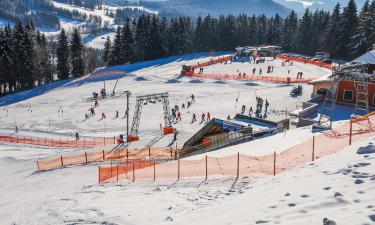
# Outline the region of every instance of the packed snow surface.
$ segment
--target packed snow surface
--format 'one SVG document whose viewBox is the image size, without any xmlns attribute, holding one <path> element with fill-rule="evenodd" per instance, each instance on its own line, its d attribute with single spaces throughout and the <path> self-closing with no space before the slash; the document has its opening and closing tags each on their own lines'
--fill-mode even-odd
<svg viewBox="0 0 375 225">
<path fill-rule="evenodd" d="M 360 141 L 338 153 L 326 157 L 275 177 L 263 177 L 241 176 L 237 181 L 230 177 L 212 177 L 208 179 L 158 180 L 154 182 L 122 182 L 114 184 L 98 184 L 98 165 L 92 164 L 42 172 L 37 172 L 35 161 L 79 151 L 74 149 L 47 148 L 16 144 L 0 143 L 0 194 L 0 224 L 117 224 L 121 225 L 146 224 L 286 224 L 321 224 L 324 216 L 341 224 L 373 224 L 375 220 L 375 154 L 374 137 Z M 196 54 L 110 68 L 99 71 L 126 71 L 128 75 L 120 76 L 115 97 L 100 100 L 94 117 L 84 121 L 84 115 L 94 103 L 90 98 L 93 91 L 99 92 L 105 84 L 109 94 L 117 81 L 110 76 L 88 77 L 82 79 L 63 81 L 33 90 L 10 95 L 0 99 L 0 133 L 14 135 L 14 126 L 18 126 L 22 135 L 41 137 L 73 137 L 75 132 L 88 136 L 110 136 L 124 134 L 126 126 L 123 118 L 127 98 L 120 94 L 127 90 L 133 92 L 130 102 L 132 115 L 136 96 L 151 93 L 170 92 L 170 106 L 186 104 L 192 94 L 196 95 L 196 101 L 189 110 L 182 110 L 182 121 L 173 125 L 180 131 L 177 142 L 179 146 L 205 125 L 200 123 L 200 114 L 210 112 L 213 117 L 224 119 L 229 115 L 233 117 L 245 105 L 247 114 L 250 106 L 255 106 L 255 97 L 259 96 L 270 101 L 268 119 L 276 120 L 285 118 L 286 112 L 293 110 L 309 97 L 313 87 L 304 84 L 304 95 L 295 98 L 288 95 L 293 86 L 251 81 L 200 79 L 179 76 L 182 65 L 211 60 L 210 54 Z M 266 138 L 209 153 L 217 157 L 236 154 L 263 155 L 275 151 L 279 152 L 305 141 L 312 136 L 310 127 L 295 129 Z M 143 146 L 149 144 L 160 147 L 172 144 L 173 135 L 160 136 L 160 126 L 163 122 L 161 103 L 143 105 L 139 136 L 141 140 L 129 147 Z M 327 71 L 316 66 L 295 63 L 293 70 L 322 77 Z M 274 71 L 281 71 L 281 60 L 250 66 L 266 70 L 266 65 L 274 65 Z M 222 66 L 222 74 L 241 68 L 241 63 Z M 191 124 L 192 113 L 197 114 L 198 122 Z M 99 119 L 102 112 L 107 115 L 107 119 Z M 117 109 L 121 118 L 114 118 Z M 199 155 L 190 158 L 195 160 L 204 156 Z M 65 113 L 57 113 L 61 108 Z"/>
</svg>

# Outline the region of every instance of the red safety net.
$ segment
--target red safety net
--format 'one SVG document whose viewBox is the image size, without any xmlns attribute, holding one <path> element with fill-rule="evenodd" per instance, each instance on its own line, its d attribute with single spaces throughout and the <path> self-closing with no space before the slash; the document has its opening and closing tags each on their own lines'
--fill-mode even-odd
<svg viewBox="0 0 375 225">
<path fill-rule="evenodd" d="M 308 60 L 308 59 L 299 58 L 288 56 L 277 56 L 278 59 L 292 61 L 300 62 L 302 63 L 315 65 L 321 67 L 328 69 L 333 69 L 334 67 L 333 65 L 321 62 L 321 61 Z"/>
<path fill-rule="evenodd" d="M 202 78 L 217 79 L 228 79 L 243 80 L 262 81 L 278 83 L 307 83 L 311 81 L 313 79 L 299 79 L 288 77 L 268 76 L 248 75 L 239 75 L 219 74 L 203 74 L 191 72 L 181 72 L 181 75 L 196 77 Z"/>
<path fill-rule="evenodd" d="M 53 147 L 74 148 L 89 148 L 109 145 L 116 144 L 116 137 L 101 137 L 83 138 L 79 140 L 72 140 L 60 138 L 42 138 L 36 137 L 14 136 L 0 136 L 0 142 L 10 142 L 24 144 L 43 146 Z"/>
<path fill-rule="evenodd" d="M 78 154 L 74 154 L 59 156 L 53 159 L 43 160 L 38 160 L 37 163 L 38 170 L 48 170 L 62 168 L 66 166 L 78 165 L 96 162 L 105 161 L 130 160 L 141 159 L 145 160 L 150 159 L 171 159 L 176 157 L 176 149 L 171 147 L 146 147 L 139 149 L 123 149 L 107 150 L 88 152 L 83 152 Z"/>
<path fill-rule="evenodd" d="M 198 68 L 206 67 L 212 65 L 227 61 L 231 61 L 233 57 L 231 56 L 227 56 L 223 57 L 220 57 L 216 59 L 214 59 L 210 61 L 202 63 L 199 63 L 195 65 L 191 66 L 191 67 L 195 69 Z"/>
<path fill-rule="evenodd" d="M 336 152 L 343 149 L 353 142 L 374 134 L 374 130 L 372 124 L 375 120 L 375 113 L 370 114 L 353 120 L 340 126 L 335 129 L 313 137 L 306 141 L 290 148 L 276 155 L 276 153 L 258 157 L 240 154 L 223 157 L 206 157 L 200 160 L 188 160 L 182 159 L 160 164 L 155 163 L 151 161 L 129 161 L 125 164 L 121 163 L 115 166 L 99 168 L 99 182 L 107 182 L 130 179 L 131 181 L 140 180 L 175 179 L 194 177 L 225 176 L 256 175 L 275 175 L 281 172 L 287 171 L 322 157 Z M 116 169 L 116 173 L 112 172 Z"/>
</svg>

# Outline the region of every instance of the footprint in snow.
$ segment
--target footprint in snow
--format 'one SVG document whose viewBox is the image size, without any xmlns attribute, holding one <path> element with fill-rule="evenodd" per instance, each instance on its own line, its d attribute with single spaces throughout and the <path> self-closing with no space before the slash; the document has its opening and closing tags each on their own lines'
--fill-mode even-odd
<svg viewBox="0 0 375 225">
<path fill-rule="evenodd" d="M 364 181 L 360 179 L 357 179 L 353 182 L 356 184 L 360 184 L 364 183 Z"/>
<path fill-rule="evenodd" d="M 300 196 L 303 198 L 307 198 L 311 196 L 305 194 Z"/>
<path fill-rule="evenodd" d="M 257 223 L 255 224 L 262 224 L 269 223 L 269 221 L 265 220 L 259 220 L 255 222 Z"/>
<path fill-rule="evenodd" d="M 288 206 L 291 207 L 295 207 L 297 205 L 294 203 L 289 203 Z"/>
<path fill-rule="evenodd" d="M 330 190 L 332 188 L 328 186 L 323 188 L 325 190 Z"/>
</svg>

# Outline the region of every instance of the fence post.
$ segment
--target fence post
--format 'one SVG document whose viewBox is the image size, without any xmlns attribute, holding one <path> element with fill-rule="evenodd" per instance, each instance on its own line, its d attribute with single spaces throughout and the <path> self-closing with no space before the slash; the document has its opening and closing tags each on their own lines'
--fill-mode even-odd
<svg viewBox="0 0 375 225">
<path fill-rule="evenodd" d="M 37 165 L 38 171 L 40 170 L 39 163 L 38 159 L 37 161 Z"/>
<path fill-rule="evenodd" d="M 78 145 L 78 140 L 75 141 L 76 149 Z"/>
<path fill-rule="evenodd" d="M 112 169 L 113 171 L 112 165 L 113 167 L 112 160 L 110 165 L 111 169 L 111 173 L 110 171 L 111 177 L 112 179 L 113 175 Z"/>
<path fill-rule="evenodd" d="M 119 165 L 117 163 L 117 170 L 116 168 L 117 172 L 116 170 L 117 178 L 117 183 L 119 180 L 119 174 L 118 173 L 119 169 Z"/>
<path fill-rule="evenodd" d="M 132 182 L 135 182 L 135 167 L 134 162 L 132 162 L 133 176 Z"/>
<path fill-rule="evenodd" d="M 128 162 L 129 156 L 129 150 L 127 148 L 126 152 L 127 151 L 126 155 L 127 159 Z"/>
<path fill-rule="evenodd" d="M 313 140 L 311 141 L 313 141 L 312 146 L 312 161 L 316 160 L 315 159 L 315 136 L 313 136 Z"/>
<path fill-rule="evenodd" d="M 178 157 L 178 179 L 177 179 L 179 182 L 180 178 L 180 160 Z"/>
<path fill-rule="evenodd" d="M 105 151 L 103 149 L 102 154 L 103 161 L 105 161 Z"/>
<path fill-rule="evenodd" d="M 86 165 L 88 162 L 87 151 L 86 153 L 85 151 L 85 155 Z"/>
<path fill-rule="evenodd" d="M 273 173 L 275 177 L 276 175 L 276 152 L 274 152 L 274 170 Z"/>
<path fill-rule="evenodd" d="M 237 180 L 239 177 L 239 171 L 240 173 L 239 169 L 239 165 L 240 155 L 238 151 L 237 158 Z"/>
<path fill-rule="evenodd" d="M 148 148 L 149 158 L 151 158 L 151 152 L 150 145 Z"/>
<path fill-rule="evenodd" d="M 60 156 L 61 163 L 61 167 L 64 167 L 63 158 L 63 156 Z"/>
<path fill-rule="evenodd" d="M 208 177 L 208 157 L 206 154 L 205 159 L 205 176 L 206 176 L 205 178 L 207 181 Z"/>
<path fill-rule="evenodd" d="M 352 143 L 352 119 L 350 119 L 350 126 L 349 139 L 349 145 L 353 144 Z"/>
<path fill-rule="evenodd" d="M 172 148 L 170 146 L 170 157 L 172 158 L 173 157 Z"/>
<path fill-rule="evenodd" d="M 104 136 L 104 147 L 106 144 L 106 138 Z"/>
<path fill-rule="evenodd" d="M 153 175 L 153 180 L 155 183 L 156 179 L 156 164 L 157 163 L 153 162 L 153 168 L 154 166 L 153 170 L 154 174 Z"/>
<path fill-rule="evenodd" d="M 99 167 L 98 178 L 100 184 L 101 182 L 101 178 L 100 180 L 101 173 L 101 169 L 99 165 L 98 169 Z"/>
</svg>

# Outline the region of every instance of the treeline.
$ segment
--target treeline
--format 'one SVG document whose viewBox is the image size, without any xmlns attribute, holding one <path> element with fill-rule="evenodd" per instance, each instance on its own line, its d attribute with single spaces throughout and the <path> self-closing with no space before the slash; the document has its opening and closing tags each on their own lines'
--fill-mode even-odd
<svg viewBox="0 0 375 225">
<path fill-rule="evenodd" d="M 80 7 L 84 7 L 89 9 L 94 10 L 95 8 L 102 9 L 102 5 L 106 2 L 103 0 L 55 0 L 58 2 L 64 3 L 72 5 L 75 5 Z"/>
<path fill-rule="evenodd" d="M 53 6 L 49 0 L 0 0 L 0 18 L 7 19 L 11 21 L 20 21 L 25 24 L 32 21 L 36 26 L 42 27 L 55 28 L 60 29 L 60 22 L 58 17 L 53 13 Z"/>
<path fill-rule="evenodd" d="M 100 60 L 101 56 L 101 51 L 84 47 L 78 30 L 75 30 L 70 38 L 62 29 L 57 42 L 54 40 L 47 40 L 46 36 L 38 31 L 32 23 L 23 26 L 21 22 L 17 22 L 14 28 L 7 26 L 0 29 L 0 95 L 6 94 L 29 89 L 38 86 L 46 84 L 56 80 L 67 79 L 71 77 L 78 77 L 91 72 L 102 65 Z"/>
<path fill-rule="evenodd" d="M 339 3 L 331 13 L 323 10 L 312 12 L 307 9 L 301 18 L 293 11 L 285 18 L 278 16 L 268 17 L 264 15 L 256 16 L 238 15 L 220 16 L 216 18 L 209 16 L 197 18 L 193 24 L 191 17 L 182 17 L 169 19 L 150 15 L 141 15 L 138 19 L 128 20 L 123 27 L 119 27 L 113 40 L 107 39 L 103 59 L 109 66 L 144 60 L 154 59 L 166 56 L 183 54 L 192 52 L 207 51 L 232 51 L 239 46 L 270 44 L 283 46 L 284 51 L 311 55 L 318 51 L 325 51 L 331 53 L 332 57 L 339 59 L 351 59 L 369 50 L 375 42 L 375 0 L 371 2 L 367 1 L 359 13 L 355 1 L 349 0 L 348 5 L 342 8 Z"/>
</svg>

